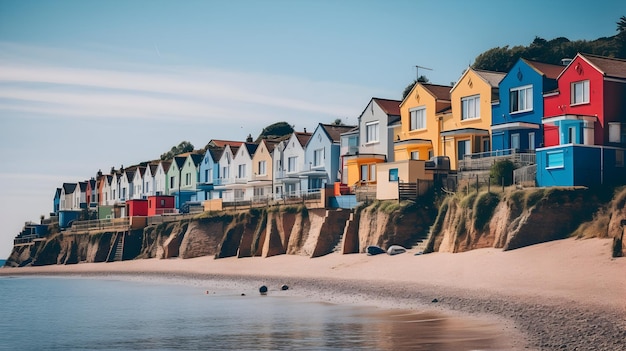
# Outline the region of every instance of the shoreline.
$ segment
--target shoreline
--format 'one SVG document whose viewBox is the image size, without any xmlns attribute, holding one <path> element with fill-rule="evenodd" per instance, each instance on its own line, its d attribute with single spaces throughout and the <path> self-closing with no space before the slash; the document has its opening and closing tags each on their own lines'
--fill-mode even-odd
<svg viewBox="0 0 626 351">
<path fill-rule="evenodd" d="M 609 239 L 566 239 L 506 252 L 496 249 L 482 249 L 456 254 L 439 253 L 417 256 L 407 253 L 395 256 L 367 256 L 363 254 L 344 255 L 333 254 L 313 259 L 307 257 L 282 255 L 268 258 L 227 258 L 215 260 L 211 256 L 188 259 L 150 259 L 105 263 L 83 263 L 65 266 L 49 266 L 0 269 L 0 275 L 53 275 L 95 277 L 132 276 L 190 280 L 196 282 L 214 280 L 246 286 L 268 285 L 271 292 L 286 283 L 290 288 L 286 294 L 331 303 L 405 310 L 434 311 L 445 315 L 489 320 L 498 324 L 517 349 L 555 350 L 560 349 L 587 349 L 610 350 L 626 348 L 626 262 L 626 258 L 610 259 Z"/>
</svg>

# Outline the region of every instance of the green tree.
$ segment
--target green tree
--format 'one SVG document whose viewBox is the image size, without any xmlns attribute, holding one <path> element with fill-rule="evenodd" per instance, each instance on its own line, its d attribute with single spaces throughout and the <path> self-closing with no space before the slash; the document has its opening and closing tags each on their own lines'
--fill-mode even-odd
<svg viewBox="0 0 626 351">
<path fill-rule="evenodd" d="M 427 83 L 430 81 L 429 80 L 426 76 L 422 75 L 415 80 L 413 82 L 406 86 L 404 90 L 402 96 L 403 101 L 413 88 L 418 82 L 423 83 Z"/>
<path fill-rule="evenodd" d="M 188 141 L 182 141 L 182 142 L 177 145 L 178 146 L 174 146 L 170 149 L 171 150 L 160 155 L 161 160 L 167 160 L 171 159 L 177 155 L 184 153 L 193 151 L 194 150 L 194 146 Z"/>
<path fill-rule="evenodd" d="M 258 142 L 262 139 L 278 139 L 294 132 L 293 126 L 289 125 L 287 122 L 281 121 L 282 122 L 277 122 L 270 125 L 264 128 L 258 137 L 257 136 L 256 142 Z"/>
<path fill-rule="evenodd" d="M 620 34 L 621 33 L 626 31 L 626 16 L 621 16 L 618 22 L 616 22 L 617 26 L 617 30 Z"/>
<path fill-rule="evenodd" d="M 515 168 L 514 163 L 509 160 L 497 161 L 499 162 L 494 163 L 490 170 L 490 177 L 493 184 L 503 185 L 507 186 L 513 184 L 513 172 Z"/>
</svg>

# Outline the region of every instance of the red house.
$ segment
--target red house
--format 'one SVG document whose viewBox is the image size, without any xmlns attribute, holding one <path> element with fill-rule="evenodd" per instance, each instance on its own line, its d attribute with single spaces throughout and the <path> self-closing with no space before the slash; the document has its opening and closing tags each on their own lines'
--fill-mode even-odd
<svg viewBox="0 0 626 351">
<path fill-rule="evenodd" d="M 573 186 L 622 185 L 626 179 L 626 60 L 585 54 L 578 54 L 557 78 L 558 89 L 544 94 L 544 116 L 542 121 L 544 128 L 544 147 L 536 150 L 536 178 L 538 186 Z"/>
<path fill-rule="evenodd" d="M 126 201 L 127 211 L 128 217 L 143 216 L 148 216 L 148 200 L 140 199 L 131 199 L 133 200 L 128 200 Z"/>
<path fill-rule="evenodd" d="M 625 134 L 621 125 L 626 115 L 626 60 L 617 59 L 586 54 L 578 54 L 567 67 L 558 77 L 558 90 L 544 94 L 544 147 L 567 144 L 597 145 L 622 144 L 620 141 L 614 142 L 609 137 L 609 129 L 612 129 L 612 133 Z"/>
<path fill-rule="evenodd" d="M 147 205 L 147 216 L 153 216 L 160 215 L 168 213 L 175 213 L 175 197 L 166 195 L 158 195 L 154 196 L 148 196 Z"/>
</svg>

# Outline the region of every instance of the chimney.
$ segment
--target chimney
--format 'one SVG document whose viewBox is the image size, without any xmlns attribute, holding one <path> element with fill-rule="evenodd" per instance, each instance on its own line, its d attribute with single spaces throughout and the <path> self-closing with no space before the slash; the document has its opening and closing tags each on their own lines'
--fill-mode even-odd
<svg viewBox="0 0 626 351">
<path fill-rule="evenodd" d="M 562 58 L 561 60 L 561 64 L 562 66 L 566 66 L 570 64 L 573 60 L 574 59 L 568 58 Z"/>
<path fill-rule="evenodd" d="M 253 140 L 251 134 L 249 134 L 246 139 L 246 142 L 250 143 L 254 141 Z"/>
<path fill-rule="evenodd" d="M 306 128 L 304 128 L 304 133 L 306 133 Z"/>
</svg>

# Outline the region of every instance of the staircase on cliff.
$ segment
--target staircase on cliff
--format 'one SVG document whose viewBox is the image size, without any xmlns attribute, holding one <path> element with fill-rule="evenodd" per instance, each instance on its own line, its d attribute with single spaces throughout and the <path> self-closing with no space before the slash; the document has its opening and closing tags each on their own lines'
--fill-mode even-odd
<svg viewBox="0 0 626 351">
<path fill-rule="evenodd" d="M 413 250 L 417 253 L 422 252 L 424 252 L 430 239 L 432 235 L 432 226 L 431 226 L 428 231 L 427 235 L 423 238 L 419 240 L 418 244 L 413 246 L 412 249 Z"/>
<path fill-rule="evenodd" d="M 123 259 L 124 244 L 124 240 L 126 232 L 118 232 L 117 231 L 114 245 L 112 246 L 108 256 L 107 262 L 118 261 L 122 261 Z"/>
</svg>

